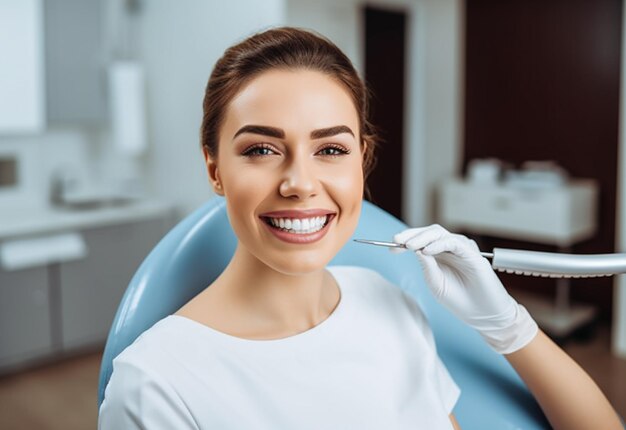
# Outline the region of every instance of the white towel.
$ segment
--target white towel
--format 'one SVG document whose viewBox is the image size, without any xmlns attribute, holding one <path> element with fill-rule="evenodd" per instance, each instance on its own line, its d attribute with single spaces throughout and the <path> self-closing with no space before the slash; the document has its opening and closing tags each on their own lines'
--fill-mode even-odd
<svg viewBox="0 0 626 430">
<path fill-rule="evenodd" d="M 87 247 L 83 238 L 79 233 L 65 233 L 55 235 L 7 241 L 0 243 L 0 266 L 7 271 L 23 269 L 45 265 L 52 263 L 65 262 L 80 259 L 87 256 Z"/>
<path fill-rule="evenodd" d="M 112 126 L 114 146 L 120 153 L 132 156 L 136 156 L 142 154 L 147 146 L 146 133 L 145 86 L 143 70 L 140 64 L 132 61 L 118 61 L 111 65 L 109 71 L 109 90 Z"/>
</svg>

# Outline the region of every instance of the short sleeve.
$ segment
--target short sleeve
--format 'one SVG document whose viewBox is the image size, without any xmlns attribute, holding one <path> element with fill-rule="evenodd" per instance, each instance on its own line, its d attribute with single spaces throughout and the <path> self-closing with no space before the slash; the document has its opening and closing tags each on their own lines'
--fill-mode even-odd
<svg viewBox="0 0 626 430">
<path fill-rule="evenodd" d="M 105 392 L 105 398 L 100 408 L 98 422 L 98 430 L 139 429 L 198 429 L 196 423 L 183 402 L 173 389 L 156 375 L 151 375 L 145 370 L 134 364 L 116 359 L 114 363 L 114 370 Z"/>
<path fill-rule="evenodd" d="M 437 388 L 440 399 L 445 409 L 448 414 L 452 413 L 454 407 L 460 395 L 460 389 L 453 379 L 449 372 L 437 353 L 436 345 L 433 333 L 429 323 L 418 303 L 406 292 L 401 290 L 404 299 L 418 327 L 431 349 L 434 355 L 434 370 L 432 374 L 434 380 L 434 384 Z"/>
</svg>

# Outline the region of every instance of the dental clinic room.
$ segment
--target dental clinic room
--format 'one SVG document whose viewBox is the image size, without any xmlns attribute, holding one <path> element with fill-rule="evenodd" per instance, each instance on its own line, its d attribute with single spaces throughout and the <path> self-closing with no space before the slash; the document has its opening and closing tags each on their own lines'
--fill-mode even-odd
<svg viewBox="0 0 626 430">
<path fill-rule="evenodd" d="M 626 429 L 626 11 L 621 0 L 0 0 L 0 429 L 275 429 L 466 429 Z"/>
</svg>

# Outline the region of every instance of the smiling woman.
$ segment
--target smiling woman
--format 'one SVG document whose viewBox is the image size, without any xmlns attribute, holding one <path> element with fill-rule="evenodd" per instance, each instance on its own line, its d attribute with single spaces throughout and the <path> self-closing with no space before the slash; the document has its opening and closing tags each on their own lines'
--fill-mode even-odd
<svg viewBox="0 0 626 430">
<path fill-rule="evenodd" d="M 259 33 L 228 49 L 213 70 L 206 89 L 201 141 L 209 179 L 215 193 L 225 197 L 229 221 L 238 239 L 235 253 L 226 268 L 211 284 L 172 315 L 158 322 L 113 360 L 113 370 L 100 411 L 99 426 L 103 429 L 165 428 L 170 429 L 360 429 L 459 428 L 452 412 L 461 392 L 437 354 L 432 331 L 418 304 L 406 293 L 369 268 L 352 266 L 327 266 L 355 231 L 361 211 L 365 179 L 373 166 L 375 137 L 367 118 L 367 90 L 348 59 L 335 45 L 317 34 L 294 28 L 278 28 Z M 399 232 L 393 239 L 417 253 L 432 291 L 459 318 L 477 330 L 495 351 L 509 355 L 511 364 L 539 390 L 538 398 L 560 428 L 585 428 L 577 404 L 595 400 L 597 413 L 590 419 L 615 425 L 610 406 L 586 379 L 540 335 L 530 315 L 510 297 L 475 244 L 463 236 L 451 234 L 438 225 Z M 582 384 L 584 393 L 567 404 L 554 400 L 576 391 L 546 382 L 546 364 L 562 370 L 563 380 Z"/>
<path fill-rule="evenodd" d="M 363 196 L 363 156 L 368 144 L 360 141 L 359 115 L 353 100 L 344 86 L 330 76 L 315 70 L 281 68 L 265 71 L 240 88 L 228 105 L 220 131 L 218 148 L 211 150 L 204 146 L 208 172 L 215 192 L 226 197 L 229 219 L 240 242 L 231 265 L 237 268 L 236 272 L 255 273 L 254 277 L 268 276 L 268 285 L 298 285 L 288 293 L 307 303 L 304 308 L 276 308 L 272 313 L 281 321 L 297 327 L 306 327 L 322 317 L 329 304 L 323 298 L 339 297 L 335 286 L 320 284 L 323 269 L 350 237 L 357 225 Z M 285 289 L 278 289 L 278 297 L 285 297 Z M 278 228 L 271 222 L 269 212 L 278 223 Z M 257 291 L 264 288 L 257 282 L 253 288 Z M 230 274 L 230 266 L 223 276 Z"/>
</svg>

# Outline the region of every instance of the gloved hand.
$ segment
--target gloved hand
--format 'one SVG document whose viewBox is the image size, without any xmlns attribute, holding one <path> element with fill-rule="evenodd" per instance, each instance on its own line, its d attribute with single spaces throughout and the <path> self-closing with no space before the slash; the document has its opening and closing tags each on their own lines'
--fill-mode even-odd
<svg viewBox="0 0 626 430">
<path fill-rule="evenodd" d="M 425 278 L 429 287 L 437 299 L 458 318 L 478 331 L 490 346 L 498 353 L 507 354 L 526 346 L 538 333 L 538 326 L 524 307 L 516 302 L 507 292 L 486 258 L 482 257 L 476 242 L 460 234 L 452 234 L 438 224 L 434 224 L 426 227 L 408 229 L 394 235 L 394 242 L 404 244 L 417 255 L 423 267 Z M 393 252 L 401 252 L 406 250 L 401 248 L 391 248 Z"/>
</svg>

